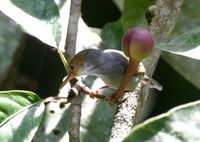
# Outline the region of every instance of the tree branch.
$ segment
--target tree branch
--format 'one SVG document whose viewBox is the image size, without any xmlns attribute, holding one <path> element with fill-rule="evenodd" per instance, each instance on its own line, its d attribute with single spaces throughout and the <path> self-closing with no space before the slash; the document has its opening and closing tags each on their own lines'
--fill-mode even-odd
<svg viewBox="0 0 200 142">
<path fill-rule="evenodd" d="M 130 131 L 132 127 L 136 124 L 140 116 L 144 101 L 145 96 L 142 92 L 146 90 L 142 89 L 146 86 L 140 82 L 134 92 L 126 93 L 125 94 L 122 99 L 127 98 L 128 95 L 128 98 L 124 103 L 118 106 L 118 110 L 116 114 L 114 119 L 114 123 L 112 128 L 111 133 L 109 140 L 109 142 L 121 142 L 127 135 Z M 160 42 L 166 41 L 169 35 L 175 26 L 176 20 L 180 12 L 181 7 L 183 2 L 183 0 L 157 0 L 156 5 L 157 9 L 157 15 L 153 18 L 149 28 L 153 35 L 154 35 L 154 39 L 155 43 L 156 44 Z M 157 64 L 161 52 L 157 49 L 154 49 L 154 50 L 150 57 L 144 61 L 144 64 L 147 71 L 147 75 L 151 77 L 153 74 Z"/>
<path fill-rule="evenodd" d="M 76 42 L 78 27 L 78 21 L 80 16 L 80 12 L 82 0 L 71 0 L 70 12 L 68 28 L 66 40 L 65 47 L 65 58 L 66 56 L 68 60 L 72 58 L 75 53 L 76 49 Z M 71 120 L 69 131 L 69 136 L 70 142 L 79 142 L 80 140 L 80 126 L 81 108 L 81 99 L 80 95 L 77 95 L 72 101 L 71 107 L 72 107 L 71 111 L 72 115 Z"/>
</svg>

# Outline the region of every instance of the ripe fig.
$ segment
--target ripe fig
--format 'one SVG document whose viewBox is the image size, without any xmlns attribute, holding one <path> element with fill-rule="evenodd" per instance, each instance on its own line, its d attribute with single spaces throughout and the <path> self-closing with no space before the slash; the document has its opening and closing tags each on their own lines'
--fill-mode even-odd
<svg viewBox="0 0 200 142">
<path fill-rule="evenodd" d="M 151 52 L 153 48 L 153 37 L 151 33 L 146 29 L 145 28 L 141 28 L 137 27 L 138 28 L 132 28 L 127 31 L 124 35 L 122 39 L 122 47 L 124 52 L 126 56 L 131 57 L 133 59 L 138 60 L 142 60 L 150 55 Z"/>
</svg>

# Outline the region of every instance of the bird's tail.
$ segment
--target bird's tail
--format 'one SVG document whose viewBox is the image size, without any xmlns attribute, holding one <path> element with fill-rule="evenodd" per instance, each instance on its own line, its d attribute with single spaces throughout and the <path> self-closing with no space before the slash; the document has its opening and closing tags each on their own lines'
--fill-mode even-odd
<svg viewBox="0 0 200 142">
<path fill-rule="evenodd" d="M 160 91 L 163 89 L 162 85 L 155 80 L 145 75 L 142 81 L 144 81 L 142 82 L 150 88 L 154 88 Z"/>
</svg>

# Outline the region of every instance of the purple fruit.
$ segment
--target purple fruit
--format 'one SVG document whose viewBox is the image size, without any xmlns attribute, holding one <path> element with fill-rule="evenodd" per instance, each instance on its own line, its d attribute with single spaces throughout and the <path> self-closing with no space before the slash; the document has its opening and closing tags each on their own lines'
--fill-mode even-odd
<svg viewBox="0 0 200 142">
<path fill-rule="evenodd" d="M 124 52 L 126 56 L 130 57 L 136 60 L 142 60 L 147 57 L 149 56 L 152 51 L 153 47 L 153 39 L 152 35 L 148 30 L 144 28 L 139 28 L 140 27 L 136 28 L 132 28 L 127 31 L 124 35 L 122 39 L 122 47 Z"/>
</svg>

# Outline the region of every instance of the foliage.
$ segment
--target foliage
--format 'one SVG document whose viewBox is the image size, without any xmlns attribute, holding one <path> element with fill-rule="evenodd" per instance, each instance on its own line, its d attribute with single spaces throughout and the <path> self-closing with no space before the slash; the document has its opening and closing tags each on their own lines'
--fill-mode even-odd
<svg viewBox="0 0 200 142">
<path fill-rule="evenodd" d="M 21 91 L 16 90 L 12 91 L 1 91 L 0 94 L 0 98 L 1 102 L 0 107 L 0 123 L 7 118 L 24 107 L 25 107 L 40 100 L 38 96 L 35 94 L 31 92 L 27 91 Z"/>
<path fill-rule="evenodd" d="M 50 0 L 9 0 L 0 2 L 0 10 L 14 21 L 9 20 L 4 15 L 0 15 L 0 65 L 0 82 L 2 74 L 8 70 L 11 64 L 15 52 L 20 41 L 21 29 L 13 21 L 19 24 L 25 32 L 36 37 L 43 42 L 55 48 L 59 48 L 63 49 L 67 30 L 69 11 L 69 1 L 65 0 L 56 1 Z M 34 140 L 39 141 L 46 139 L 53 141 L 61 141 L 62 137 L 68 138 L 68 130 L 69 104 L 65 105 L 65 109 L 58 108 L 61 101 L 54 98 L 41 100 L 37 95 L 31 92 L 23 91 L 9 91 L 7 92 L 0 92 L 0 141 L 13 141 L 17 142 Z M 198 9 L 200 2 L 199 0 L 191 3 L 189 0 L 185 0 L 183 8 L 174 31 L 169 42 L 164 43 L 160 43 L 155 47 L 163 51 L 162 59 L 169 63 L 173 68 L 191 83 L 194 87 L 200 89 L 200 74 L 199 70 L 200 64 L 200 44 L 199 40 L 200 34 L 200 30 L 197 26 L 199 23 L 199 14 L 192 9 Z M 198 123 L 199 110 L 200 108 L 199 101 L 188 104 L 178 107 L 160 116 L 155 117 L 135 127 L 133 131 L 125 141 L 133 141 L 133 139 L 137 141 L 155 141 L 155 139 L 166 141 L 172 140 L 175 141 L 200 141 L 199 136 L 195 134 L 199 132 Z M 109 136 L 114 115 L 116 110 L 116 106 L 112 106 L 104 102 L 97 103 L 86 96 L 83 101 L 81 129 L 81 141 L 106 141 Z M 144 17 L 144 13 L 148 6 L 155 2 L 148 0 L 142 1 L 125 0 L 122 12 L 122 16 L 119 20 L 106 24 L 101 30 L 101 37 L 103 42 L 101 45 L 101 49 L 112 48 L 120 50 L 122 36 L 124 31 L 133 26 L 144 26 L 147 24 Z M 91 85 L 96 88 L 100 85 L 97 79 Z M 161 72 L 162 76 L 166 76 L 167 72 Z M 81 41 L 83 46 L 86 41 Z M 42 133 L 44 126 L 46 131 Z M 94 45 L 87 45 L 87 48 Z M 56 112 L 52 114 L 52 109 Z M 108 88 L 107 92 L 112 91 Z M 184 93 L 184 87 L 181 92 Z M 177 95 L 175 94 L 166 94 L 169 95 Z M 49 100 L 50 104 L 46 105 Z M 194 130 L 193 133 L 189 130 Z"/>
<path fill-rule="evenodd" d="M 191 103 L 174 108 L 166 113 L 152 118 L 148 120 L 134 128 L 132 132 L 124 141 L 125 142 L 142 142 L 146 141 L 151 142 L 165 142 L 169 141 L 178 142 L 182 141 L 186 142 L 193 141 L 199 141 L 200 138 L 199 133 L 199 120 L 198 122 L 199 116 L 198 118 L 199 114 L 200 101 L 196 101 Z"/>
</svg>

